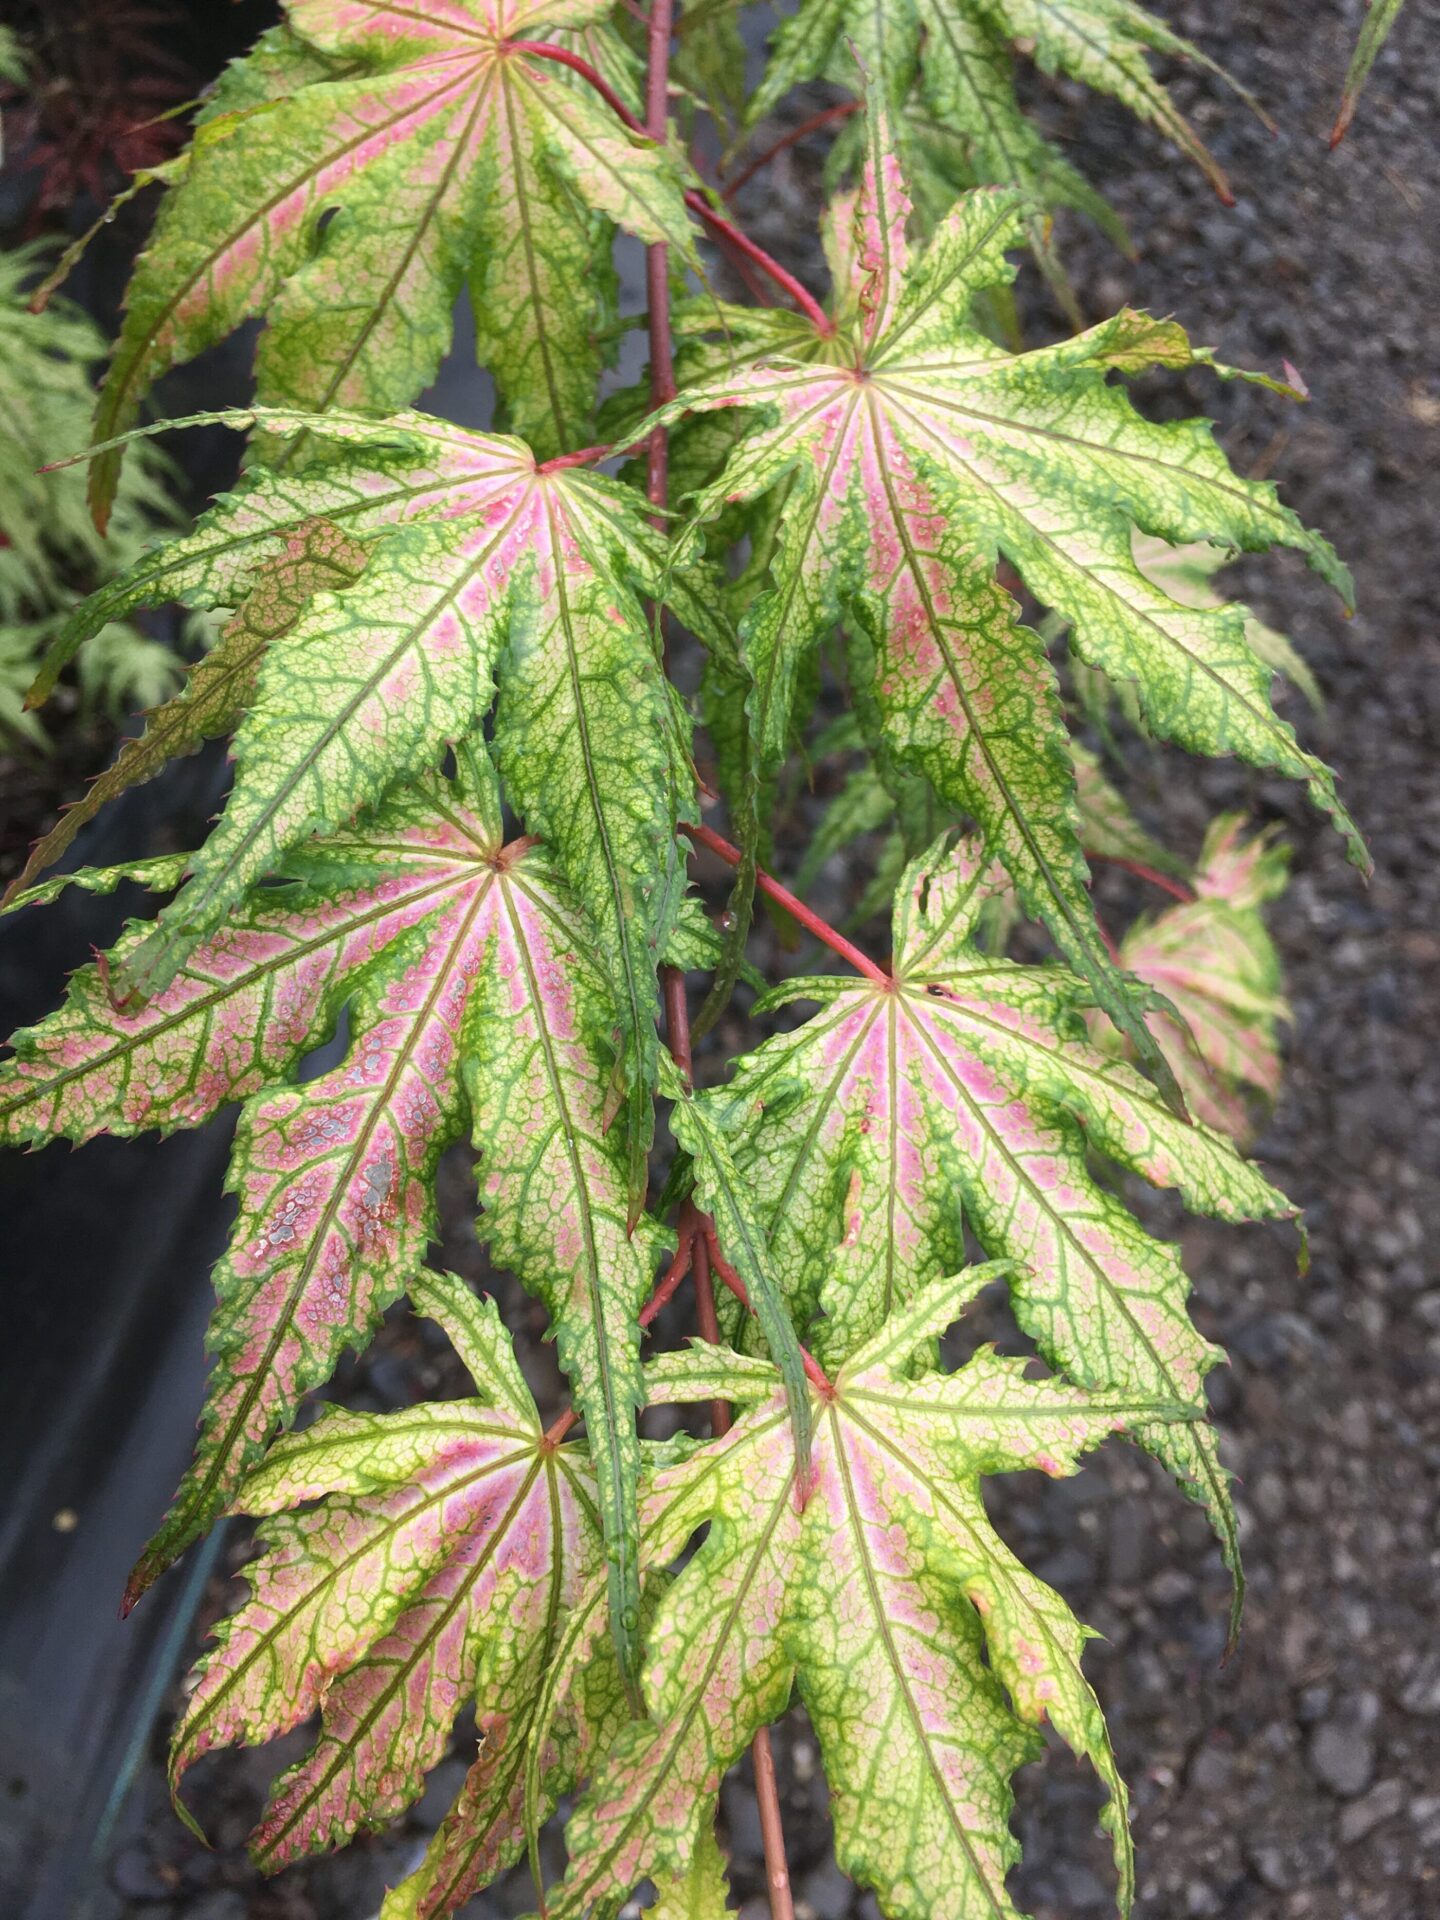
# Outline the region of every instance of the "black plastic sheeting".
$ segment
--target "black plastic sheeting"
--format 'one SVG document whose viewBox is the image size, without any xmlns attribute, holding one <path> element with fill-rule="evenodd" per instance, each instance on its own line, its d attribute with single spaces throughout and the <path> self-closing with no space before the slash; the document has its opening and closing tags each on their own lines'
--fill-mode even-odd
<svg viewBox="0 0 1440 1920">
<path fill-rule="evenodd" d="M 158 1703 L 171 1682 L 214 1544 L 160 1584 L 122 1624 L 117 1609 L 126 1574 L 186 1465 L 203 1386 L 208 1267 L 221 1249 L 228 1206 L 220 1200 L 229 1120 L 166 1140 L 110 1140 L 0 1159 L 0 1209 L 7 1276 L 0 1388 L 0 1474 L 6 1491 L 0 1521 L 0 1878 L 7 1920 L 101 1920 L 119 1907 L 106 1886 L 106 1862 L 118 1835 L 128 1784 L 148 1748 Z M 75 891 L 45 911 L 23 912 L 0 924 L 0 1015 L 6 1032 L 53 1006 L 65 974 L 148 904 L 135 888 L 104 900 Z M 152 842 L 163 815 L 168 836 L 187 816 L 198 836 L 223 789 L 223 756 L 216 752 L 172 769 L 162 782 L 131 794 L 76 844 L 86 864 L 123 858 Z"/>
</svg>

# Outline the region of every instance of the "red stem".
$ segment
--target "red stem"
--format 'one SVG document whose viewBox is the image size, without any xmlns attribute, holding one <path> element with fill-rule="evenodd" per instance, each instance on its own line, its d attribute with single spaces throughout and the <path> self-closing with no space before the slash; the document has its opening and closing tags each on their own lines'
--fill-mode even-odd
<svg viewBox="0 0 1440 1920">
<path fill-rule="evenodd" d="M 1132 874 L 1164 891 L 1180 902 L 1188 904 L 1193 903 L 1196 897 L 1194 890 L 1181 882 L 1143 863 L 1123 857 L 1099 853 L 1087 848 L 1087 857 L 1104 861 Z"/>
<path fill-rule="evenodd" d="M 703 194 L 691 188 L 684 195 L 686 204 L 705 221 L 717 237 L 768 275 L 795 303 L 821 334 L 828 337 L 836 331 L 834 322 L 804 286 L 768 253 L 710 205 Z"/>
<path fill-rule="evenodd" d="M 647 1328 L 668 1303 L 691 1268 L 695 1229 L 687 1233 L 682 1225 L 679 1247 L 671 1263 L 638 1317 L 638 1323 L 642 1329 Z"/>
<path fill-rule="evenodd" d="M 747 1289 L 741 1276 L 725 1257 L 720 1247 L 713 1221 L 703 1215 L 704 1235 L 715 1274 L 749 1312 L 753 1312 Z M 833 1397 L 833 1385 L 819 1363 L 802 1344 L 799 1348 L 806 1376 L 816 1388 L 828 1397 Z"/>
<path fill-rule="evenodd" d="M 648 130 L 635 116 L 622 99 L 592 64 L 565 47 L 547 42 L 516 39 L 506 43 L 511 50 L 566 66 L 582 77 L 603 99 L 630 130 L 643 135 Z"/>
<path fill-rule="evenodd" d="M 767 274 L 799 307 L 823 335 L 834 332 L 834 324 L 808 290 L 776 260 L 715 209 L 703 193 L 693 188 L 684 193 L 685 204 L 709 226 L 720 241 Z M 600 73 L 591 64 L 568 49 L 551 43 L 516 39 L 507 43 L 513 50 L 564 65 L 587 81 L 631 131 L 663 143 L 667 134 L 663 114 L 657 131 L 641 123 Z M 673 12 L 673 0 L 661 0 L 668 17 Z M 647 109 L 653 109 L 653 101 L 647 89 Z"/>
<path fill-rule="evenodd" d="M 752 178 L 782 152 L 833 122 L 849 117 L 859 110 L 859 101 L 851 101 L 838 104 L 818 112 L 791 129 L 756 156 L 728 183 L 721 188 L 721 197 L 729 203 Z"/>
<path fill-rule="evenodd" d="M 767 1729 L 759 1730 L 752 1745 L 767 1876 L 771 1889 L 771 1920 L 794 1920 L 780 1805 Z M 647 276 L 651 403 L 657 409 L 675 396 L 669 302 L 668 249 L 662 244 L 647 248 Z M 655 1295 L 657 1302 L 670 1284 L 678 1285 L 680 1256 L 688 1250 L 695 1275 L 697 1318 L 702 1334 L 712 1344 L 718 1344 L 718 1325 L 711 1281 L 707 1237 L 714 1225 L 688 1202 L 681 1215 L 681 1247 Z M 651 0 L 647 53 L 647 133 L 662 144 L 668 131 L 669 64 L 675 0 Z M 682 970 L 667 966 L 660 973 L 669 1050 L 687 1085 L 692 1077 L 693 1059 L 685 979 Z M 659 426 L 652 431 L 648 451 L 647 496 L 663 529 L 668 495 L 668 432 Z M 729 1430 L 730 1408 L 719 1400 L 712 1405 L 712 1432 L 718 1436 Z M 708 216 L 708 205 L 699 194 L 686 194 L 687 201 Z M 770 263 L 766 269 L 780 275 L 784 271 Z"/>
<path fill-rule="evenodd" d="M 761 891 L 785 909 L 809 932 L 843 958 L 859 972 L 876 983 L 887 988 L 893 984 L 890 975 L 849 940 L 826 922 L 786 887 L 762 869 L 757 869 L 756 883 Z M 737 868 L 744 857 L 739 849 L 709 828 L 698 824 L 683 824 L 678 831 Z"/>
<path fill-rule="evenodd" d="M 795 1920 L 781 1818 L 779 1798 L 769 1727 L 758 1730 L 751 1745 L 772 1920 Z"/>
</svg>

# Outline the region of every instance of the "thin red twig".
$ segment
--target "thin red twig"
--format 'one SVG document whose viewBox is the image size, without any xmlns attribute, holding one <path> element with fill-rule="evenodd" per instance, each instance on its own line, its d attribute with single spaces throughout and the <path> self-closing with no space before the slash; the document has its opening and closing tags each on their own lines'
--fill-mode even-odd
<svg viewBox="0 0 1440 1920">
<path fill-rule="evenodd" d="M 512 50 L 563 65 L 574 71 L 590 85 L 630 130 L 643 135 L 648 130 L 636 117 L 618 94 L 591 63 L 569 49 L 554 43 L 516 39 L 507 43 Z"/>
<path fill-rule="evenodd" d="M 1124 857 L 1099 853 L 1087 848 L 1087 857 L 1104 861 L 1132 874 L 1164 891 L 1180 902 L 1188 904 L 1193 903 L 1196 897 L 1194 890 L 1182 882 L 1155 869 L 1144 863 Z"/>
<path fill-rule="evenodd" d="M 760 890 L 788 912 L 809 932 L 843 958 L 859 972 L 878 984 L 888 988 L 892 983 L 890 975 L 837 930 L 832 927 L 780 882 L 762 869 L 757 869 L 756 883 Z M 737 868 L 743 859 L 740 849 L 709 828 L 699 824 L 684 824 L 677 830 Z"/>
<path fill-rule="evenodd" d="M 859 110 L 859 101 L 849 101 L 819 111 L 788 131 L 755 157 L 730 181 L 721 188 L 721 197 L 729 203 L 751 179 L 782 152 L 833 122 L 849 117 Z"/>
<path fill-rule="evenodd" d="M 675 1256 L 638 1317 L 638 1323 L 642 1329 L 647 1328 L 668 1303 L 691 1268 L 695 1235 L 694 1231 L 686 1233 L 682 1225 L 680 1242 Z"/>
<path fill-rule="evenodd" d="M 780 1805 L 767 1729 L 760 1729 L 752 1744 L 767 1877 L 771 1890 L 771 1920 L 794 1920 Z M 669 302 L 668 251 L 662 244 L 647 248 L 647 276 L 651 403 L 656 409 L 675 396 Z M 713 1233 L 713 1224 L 689 1202 L 680 1215 L 681 1247 L 654 1297 L 659 1301 L 686 1251 L 695 1276 L 697 1321 L 705 1339 L 718 1344 L 718 1325 L 712 1289 L 707 1232 Z M 647 52 L 647 133 L 663 143 L 668 129 L 669 62 L 674 21 L 674 0 L 651 0 Z M 679 1071 L 690 1082 L 693 1065 L 687 993 L 683 970 L 666 966 L 660 970 L 669 1049 Z M 647 495 L 662 528 L 668 499 L 668 432 L 659 426 L 652 432 L 647 453 Z M 712 1432 L 718 1436 L 729 1430 L 730 1408 L 721 1400 L 712 1405 Z M 699 194 L 686 194 L 687 201 L 708 217 L 708 205 Z M 773 274 L 784 273 L 765 257 L 755 261 Z"/>
<path fill-rule="evenodd" d="M 714 1272 L 747 1310 L 754 1311 L 743 1279 L 724 1255 L 720 1247 L 713 1221 L 705 1218 L 704 1234 Z M 833 1385 L 820 1365 L 802 1344 L 799 1349 L 807 1378 L 826 1396 L 834 1395 Z"/>
<path fill-rule="evenodd" d="M 794 1910 L 781 1820 L 779 1797 L 769 1727 L 757 1733 L 751 1746 L 772 1920 L 794 1920 Z"/>
<path fill-rule="evenodd" d="M 797 305 L 821 332 L 828 335 L 834 331 L 834 323 L 806 288 L 775 259 L 712 206 L 704 194 L 695 188 L 684 192 L 685 204 L 708 225 L 718 240 L 766 273 Z M 516 39 L 508 43 L 513 50 L 564 65 L 587 81 L 631 131 L 663 143 L 667 133 L 662 123 L 658 133 L 640 122 L 601 74 L 590 63 L 568 49 L 548 42 Z"/>
<path fill-rule="evenodd" d="M 821 334 L 828 336 L 835 332 L 834 322 L 804 286 L 768 253 L 710 205 L 703 194 L 691 188 L 684 195 L 686 204 L 703 219 L 717 237 L 768 275 L 795 303 Z"/>
</svg>

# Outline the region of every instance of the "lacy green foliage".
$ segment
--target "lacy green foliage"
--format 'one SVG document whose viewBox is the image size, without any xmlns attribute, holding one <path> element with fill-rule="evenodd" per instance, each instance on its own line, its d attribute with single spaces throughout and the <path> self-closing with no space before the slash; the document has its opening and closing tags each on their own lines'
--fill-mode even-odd
<svg viewBox="0 0 1440 1920">
<path fill-rule="evenodd" d="M 1341 102 L 1329 139 L 1332 149 L 1342 141 L 1354 117 L 1366 81 L 1400 14 L 1404 0 L 1367 0 L 1368 11 L 1347 70 Z"/>
<path fill-rule="evenodd" d="M 40 471 L 58 450 L 68 452 L 86 443 L 94 401 L 89 371 L 106 353 L 103 335 L 79 309 L 59 300 L 39 314 L 29 311 L 28 294 L 46 259 L 42 245 L 0 253 L 0 733 L 44 747 L 45 730 L 24 703 L 38 663 L 77 599 L 117 563 L 122 565 L 177 514 L 169 493 L 170 467 L 156 449 L 146 446 L 132 467 L 117 499 L 109 544 L 98 535 L 85 504 L 84 486 L 76 470 Z M 179 679 L 180 665 L 171 649 L 145 636 L 129 621 L 104 622 L 80 666 L 80 690 L 85 706 L 117 714 L 165 698 Z"/>
<path fill-rule="evenodd" d="M 384 1920 L 449 1915 L 528 1848 L 561 1796 L 576 1796 L 552 1916 L 614 1916 L 648 1881 L 660 1920 L 720 1920 L 728 1895 L 714 1818 L 722 1773 L 799 1692 L 820 1738 L 841 1860 L 895 1920 L 1012 1920 L 1012 1779 L 1050 1724 L 1104 1784 L 1122 1912 L 1134 1888 L 1124 1786 L 1081 1660 L 1088 1631 L 990 1527 L 981 1479 L 1026 1468 L 1061 1475 L 1117 1430 L 1159 1458 L 1208 1513 L 1241 1590 L 1233 1512 L 1202 1385 L 1218 1355 L 1190 1321 L 1181 1260 L 1119 1197 L 1127 1173 L 1229 1223 L 1292 1215 L 1236 1146 L 1247 1094 L 1272 1095 L 1283 998 L 1261 911 L 1283 883 L 1284 853 L 1217 821 L 1190 881 L 1077 732 L 1116 713 L 1181 746 L 1300 778 L 1365 859 L 1329 773 L 1269 704 L 1276 671 L 1313 694 L 1295 650 L 1219 593 L 1209 575 L 1236 551 L 1292 546 L 1345 594 L 1345 569 L 1265 485 L 1235 476 L 1202 421 L 1151 424 L 1118 384 L 1145 369 L 1214 367 L 1174 323 L 1127 311 L 1058 346 L 998 347 L 972 316 L 1005 312 L 1014 246 L 1049 247 L 1045 206 L 1090 195 L 1013 108 L 1010 37 L 1190 140 L 1144 57 L 1185 47 L 1124 0 L 928 0 L 877 10 L 806 0 L 755 102 L 737 92 L 733 10 L 722 0 L 686 8 L 676 70 L 687 129 L 702 99 L 732 128 L 857 44 L 874 81 L 859 184 L 827 216 L 828 314 L 685 183 L 670 143 L 637 135 L 632 41 L 597 0 L 287 0 L 287 23 L 227 73 L 175 162 L 101 403 L 92 495 L 103 519 L 141 395 L 163 371 L 258 315 L 260 405 L 218 418 L 256 433 L 247 476 L 185 535 L 136 556 L 62 624 L 36 690 L 140 607 L 175 601 L 229 615 L 219 646 L 34 851 L 9 904 L 135 885 L 175 897 L 122 934 L 0 1064 L 0 1140 L 18 1146 L 197 1125 L 239 1104 L 208 1388 L 193 1465 L 130 1579 L 130 1602 L 224 1510 L 262 1517 L 248 1597 L 216 1633 L 175 1738 L 174 1780 L 214 1747 L 268 1740 L 320 1715 L 313 1747 L 279 1778 L 252 1845 L 266 1869 L 392 1819 L 414 1800 L 471 1706 L 481 1740 L 462 1790 Z M 697 296 L 678 309 L 678 383 L 595 401 L 611 327 L 613 229 L 675 247 L 649 285 L 691 258 L 687 206 L 802 309 L 742 309 Z M 234 786 L 210 837 L 192 853 L 40 878 L 106 800 L 216 735 L 232 739 Z M 786 934 L 814 932 L 855 971 L 782 981 L 754 1009 L 813 1000 L 811 1017 L 693 1075 L 680 969 L 758 983 L 741 950 L 759 884 Z M 482 1245 L 541 1303 L 574 1404 L 545 1430 L 495 1307 L 426 1265 L 442 1153 L 473 1149 Z M 475 1383 L 471 1397 L 383 1415 L 301 1409 L 402 1294 L 444 1327 Z M 880 843 L 857 913 L 894 908 L 889 965 L 865 955 L 758 868 L 805 773 L 844 760 L 833 804 L 798 869 L 805 885 L 852 841 Z M 513 437 L 464 430 L 407 408 L 436 370 L 462 286 Z M 725 1283 L 724 1343 L 642 1358 L 642 1337 L 690 1264 Z M 665 673 L 677 628 L 706 649 L 699 703 L 738 850 L 701 825 L 690 713 Z M 1091 901 L 1087 855 L 1120 862 L 1185 898 L 1112 944 Z M 1034 1353 L 943 1366 L 941 1336 L 999 1282 Z M 665 433 L 674 501 L 596 472 L 601 429 L 622 449 Z M 686 878 L 686 836 L 739 865 L 732 924 L 713 927 Z M 1061 962 L 1021 965 L 1005 948 L 1021 914 L 1049 930 Z M 815 732 L 823 663 L 847 695 L 843 714 Z M 688 1408 L 663 1444 L 641 1436 L 644 1405 Z M 670 1164 L 651 1167 L 657 1094 L 668 1103 Z M 1020 621 L 1019 581 L 1046 612 L 1040 636 Z M 977 174 L 1009 184 L 955 199 L 947 182 Z M 901 155 L 922 167 L 915 218 Z"/>
</svg>

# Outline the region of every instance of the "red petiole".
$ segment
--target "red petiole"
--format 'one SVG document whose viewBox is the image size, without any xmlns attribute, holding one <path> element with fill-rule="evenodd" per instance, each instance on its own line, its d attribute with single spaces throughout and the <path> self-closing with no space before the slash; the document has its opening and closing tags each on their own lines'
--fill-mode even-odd
<svg viewBox="0 0 1440 1920">
<path fill-rule="evenodd" d="M 781 883 L 762 869 L 757 869 L 756 883 L 761 892 L 781 906 L 803 927 L 862 974 L 887 989 L 892 983 L 889 973 L 866 955 L 845 936 L 831 926 Z M 733 867 L 739 867 L 744 857 L 741 850 L 707 827 L 697 824 L 684 824 L 677 831 L 717 855 Z"/>
<path fill-rule="evenodd" d="M 745 261 L 760 269 L 793 300 L 821 333 L 828 335 L 834 332 L 834 323 L 807 289 L 774 258 L 711 205 L 704 193 L 690 188 L 684 194 L 686 206 L 708 225 L 720 242 Z M 663 123 L 657 130 L 640 122 L 601 74 L 590 63 L 568 49 L 548 42 L 516 39 L 508 43 L 513 50 L 565 66 L 583 78 L 632 132 L 663 144 L 667 135 Z"/>
</svg>

